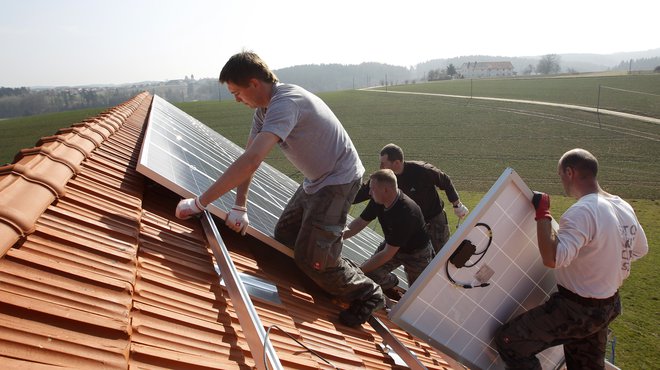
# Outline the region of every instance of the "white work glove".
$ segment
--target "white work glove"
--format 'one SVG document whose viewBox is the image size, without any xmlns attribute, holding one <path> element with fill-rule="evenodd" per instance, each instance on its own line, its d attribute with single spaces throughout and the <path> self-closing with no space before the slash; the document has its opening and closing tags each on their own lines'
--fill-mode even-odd
<svg viewBox="0 0 660 370">
<path fill-rule="evenodd" d="M 205 207 L 201 203 L 198 197 L 190 198 L 181 200 L 176 207 L 175 216 L 180 219 L 188 219 L 191 217 L 204 211 Z"/>
<path fill-rule="evenodd" d="M 225 225 L 236 232 L 240 232 L 242 236 L 245 235 L 249 224 L 249 221 L 247 213 L 247 208 L 245 207 L 235 205 L 229 212 L 225 220 Z"/>
<path fill-rule="evenodd" d="M 453 209 L 456 216 L 460 219 L 464 218 L 468 213 L 469 212 L 468 208 L 459 201 L 459 203 L 458 204 L 453 206 Z"/>
</svg>

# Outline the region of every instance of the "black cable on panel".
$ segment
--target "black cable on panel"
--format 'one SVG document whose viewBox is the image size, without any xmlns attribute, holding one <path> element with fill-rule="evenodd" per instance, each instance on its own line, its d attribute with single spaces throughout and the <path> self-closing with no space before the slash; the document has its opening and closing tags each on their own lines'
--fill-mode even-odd
<svg viewBox="0 0 660 370">
<path fill-rule="evenodd" d="M 491 227 L 485 223 L 477 223 L 475 227 L 480 226 L 486 228 L 488 237 L 488 242 L 485 248 L 481 252 L 476 252 L 476 246 L 468 239 L 463 240 L 454 252 L 448 259 L 446 262 L 445 268 L 446 274 L 451 283 L 458 287 L 468 289 L 476 287 L 485 287 L 490 284 L 486 282 L 477 285 L 473 285 L 469 283 L 458 282 L 450 275 L 448 266 L 450 262 L 457 268 L 467 267 L 469 268 L 474 266 L 482 260 L 491 245 L 493 236 Z M 472 256 L 479 256 L 476 262 L 468 263 Z"/>
</svg>

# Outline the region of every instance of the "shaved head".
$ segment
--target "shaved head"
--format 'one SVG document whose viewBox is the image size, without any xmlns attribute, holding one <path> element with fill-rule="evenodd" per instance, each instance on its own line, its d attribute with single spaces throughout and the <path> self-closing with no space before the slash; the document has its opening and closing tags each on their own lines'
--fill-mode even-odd
<svg viewBox="0 0 660 370">
<path fill-rule="evenodd" d="M 559 166 L 562 171 L 564 171 L 568 168 L 572 168 L 583 176 L 595 178 L 598 172 L 598 162 L 595 156 L 586 150 L 578 148 L 567 151 L 559 160 Z"/>
</svg>

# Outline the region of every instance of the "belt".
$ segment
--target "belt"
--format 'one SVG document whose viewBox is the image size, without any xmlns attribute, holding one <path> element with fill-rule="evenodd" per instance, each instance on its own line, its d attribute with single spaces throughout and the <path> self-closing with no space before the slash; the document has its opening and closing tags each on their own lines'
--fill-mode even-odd
<svg viewBox="0 0 660 370">
<path fill-rule="evenodd" d="M 579 295 L 567 289 L 560 285 L 557 285 L 559 294 L 567 299 L 580 304 L 587 306 L 596 307 L 600 307 L 610 305 L 617 301 L 619 298 L 618 289 L 616 293 L 610 297 L 602 299 L 594 298 L 586 298 Z"/>
</svg>

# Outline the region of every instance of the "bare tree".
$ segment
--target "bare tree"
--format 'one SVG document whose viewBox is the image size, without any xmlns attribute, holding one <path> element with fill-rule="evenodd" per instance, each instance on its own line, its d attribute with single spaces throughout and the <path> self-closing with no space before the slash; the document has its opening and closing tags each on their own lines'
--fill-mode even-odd
<svg viewBox="0 0 660 370">
<path fill-rule="evenodd" d="M 557 73 L 560 71 L 560 57 L 555 54 L 548 54 L 543 56 L 539 62 L 536 68 L 536 72 L 545 75 Z"/>
</svg>

